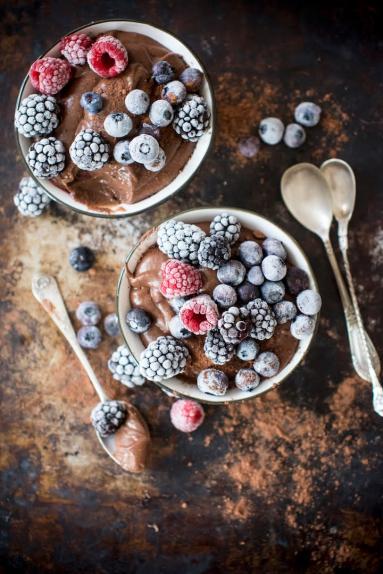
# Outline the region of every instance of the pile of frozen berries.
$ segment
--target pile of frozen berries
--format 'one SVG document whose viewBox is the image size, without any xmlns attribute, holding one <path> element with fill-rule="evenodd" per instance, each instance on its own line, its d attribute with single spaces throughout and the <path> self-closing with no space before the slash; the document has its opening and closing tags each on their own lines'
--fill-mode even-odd
<svg viewBox="0 0 383 574">
<path fill-rule="evenodd" d="M 285 127 L 282 121 L 276 117 L 269 117 L 262 119 L 259 125 L 259 135 L 263 142 L 269 145 L 277 145 L 282 139 L 286 146 L 292 148 L 298 148 L 305 142 L 306 136 L 305 127 L 314 127 L 319 123 L 321 114 L 321 108 L 313 102 L 302 102 L 295 108 L 294 115 L 295 123 L 290 123 Z"/>
<path fill-rule="evenodd" d="M 135 163 L 143 165 L 148 171 L 158 172 L 166 165 L 166 153 L 160 146 L 161 129 L 171 125 L 177 134 L 187 141 L 197 142 L 209 126 L 210 112 L 204 98 L 198 94 L 203 81 L 203 73 L 195 68 L 186 68 L 177 80 L 175 70 L 167 61 L 157 61 L 152 68 L 152 86 L 156 99 L 151 102 L 150 94 L 140 89 L 134 89 L 127 93 L 123 104 L 124 109 L 117 109 L 103 118 L 103 129 L 98 132 L 90 128 L 84 129 L 77 134 L 69 149 L 70 160 L 81 170 L 92 171 L 100 169 L 109 161 L 115 161 L 123 165 Z M 88 65 L 95 74 L 106 79 L 113 79 L 125 70 L 129 62 L 128 51 L 118 38 L 110 35 L 103 35 L 93 39 L 82 33 L 64 37 L 59 44 L 62 57 L 44 57 L 34 62 L 29 71 L 29 79 L 34 89 L 38 92 L 30 95 L 22 101 L 15 114 L 15 125 L 21 135 L 28 138 L 42 138 L 33 142 L 28 151 L 27 161 L 35 177 L 54 178 L 65 168 L 65 149 L 63 143 L 50 135 L 60 123 L 60 106 L 55 97 L 68 83 L 78 67 Z M 82 93 L 80 104 L 88 116 L 101 113 L 105 103 L 102 94 L 95 92 Z M 105 133 L 113 139 L 113 150 L 105 138 Z"/>
<path fill-rule="evenodd" d="M 211 221 L 209 235 L 196 225 L 170 219 L 159 227 L 157 241 L 159 249 L 170 258 L 162 264 L 160 291 L 168 300 L 175 314 L 168 324 L 169 335 L 159 337 L 148 345 L 140 356 L 140 372 L 147 379 L 159 382 L 182 373 L 190 357 L 187 345 L 183 341 L 193 336 L 204 336 L 204 353 L 213 366 L 200 372 L 197 378 L 197 386 L 203 392 L 215 395 L 225 395 L 231 383 L 221 367 L 236 357 L 245 363 L 243 368 L 239 369 L 233 382 L 241 391 L 251 391 L 259 385 L 262 378 L 274 377 L 280 369 L 279 357 L 269 350 L 262 352 L 262 342 L 272 338 L 279 325 L 289 322 L 291 335 L 300 340 L 310 337 L 315 327 L 315 317 L 321 306 L 321 296 L 309 288 L 309 279 L 305 271 L 289 264 L 285 247 L 278 239 L 267 237 L 260 243 L 254 240 L 240 240 L 241 225 L 236 217 L 222 212 Z M 127 314 L 127 326 L 133 333 L 142 334 L 149 330 L 153 320 L 143 308 L 132 308 Z M 211 293 L 204 292 L 204 272 L 207 268 L 216 271 L 217 284 Z"/>
</svg>

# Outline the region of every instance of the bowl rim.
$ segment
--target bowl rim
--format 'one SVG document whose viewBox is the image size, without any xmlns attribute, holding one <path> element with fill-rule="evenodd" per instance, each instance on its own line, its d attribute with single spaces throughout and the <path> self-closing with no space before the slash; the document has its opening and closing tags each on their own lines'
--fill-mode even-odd
<svg viewBox="0 0 383 574">
<path fill-rule="evenodd" d="M 223 206 L 217 208 L 206 206 L 204 207 L 192 208 L 176 214 L 176 215 L 162 221 L 157 225 L 151 228 L 145 232 L 131 249 L 125 259 L 118 278 L 115 294 L 115 300 L 116 310 L 120 331 L 124 342 L 135 360 L 137 361 L 129 343 L 124 333 L 122 319 L 119 312 L 119 308 L 121 287 L 126 275 L 126 266 L 133 255 L 138 248 L 144 236 L 151 233 L 163 223 L 174 217 L 179 218 L 186 214 L 193 212 L 204 212 L 214 209 L 219 209 L 220 212 L 233 211 L 260 218 L 277 227 L 286 235 L 303 257 L 307 266 L 309 272 L 310 282 L 318 293 L 319 291 L 318 283 L 307 255 L 298 242 L 293 236 L 268 218 L 254 211 L 242 208 Z M 168 386 L 164 382 L 154 381 L 147 381 L 155 384 L 167 394 L 179 399 L 197 400 L 201 403 L 211 405 L 228 405 L 232 403 L 238 403 L 264 396 L 269 392 L 276 389 L 291 376 L 302 363 L 307 356 L 317 335 L 320 317 L 320 311 L 316 314 L 315 321 L 315 327 L 308 344 L 296 366 L 280 380 L 272 384 L 271 386 L 260 393 L 250 396 L 210 401 L 204 398 L 197 399 L 179 391 L 176 391 Z"/>
<path fill-rule="evenodd" d="M 113 22 L 120 22 L 144 25 L 151 27 L 167 34 L 185 46 L 199 65 L 203 73 L 211 99 L 211 128 L 210 140 L 204 154 L 201 158 L 196 168 L 185 181 L 185 182 L 165 197 L 149 206 L 143 207 L 134 211 L 133 213 L 110 213 L 91 211 L 71 205 L 55 195 L 43 185 L 39 179 L 34 176 L 28 164 L 21 145 L 19 132 L 14 125 L 14 130 L 17 148 L 28 171 L 28 175 L 32 178 L 39 187 L 43 187 L 48 196 L 58 203 L 82 215 L 104 219 L 121 219 L 134 217 L 161 205 L 187 186 L 200 170 L 205 160 L 211 152 L 215 140 L 217 116 L 215 96 L 211 79 L 200 57 L 196 55 L 193 49 L 186 43 L 177 36 L 165 28 L 140 20 L 134 20 L 122 18 L 112 18 L 108 19 L 95 20 L 74 29 L 66 33 L 65 37 L 95 25 Z M 23 98 L 23 93 L 29 78 L 28 72 L 20 85 L 16 101 L 15 114 Z M 36 60 L 44 57 L 59 44 L 60 39 L 51 45 L 38 56 Z M 150 197 L 154 197 L 159 193 L 160 189 Z"/>
</svg>

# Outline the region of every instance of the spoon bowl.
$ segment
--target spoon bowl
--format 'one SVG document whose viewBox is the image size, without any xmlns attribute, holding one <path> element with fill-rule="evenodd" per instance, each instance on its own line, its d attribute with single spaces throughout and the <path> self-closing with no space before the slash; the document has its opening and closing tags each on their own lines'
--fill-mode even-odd
<svg viewBox="0 0 383 574">
<path fill-rule="evenodd" d="M 330 189 L 332 199 L 333 211 L 334 215 L 338 222 L 344 220 L 348 222 L 350 220 L 354 210 L 356 194 L 356 184 L 354 172 L 348 164 L 342 160 L 338 159 L 330 159 L 322 164 L 320 170 L 325 178 Z"/>
</svg>

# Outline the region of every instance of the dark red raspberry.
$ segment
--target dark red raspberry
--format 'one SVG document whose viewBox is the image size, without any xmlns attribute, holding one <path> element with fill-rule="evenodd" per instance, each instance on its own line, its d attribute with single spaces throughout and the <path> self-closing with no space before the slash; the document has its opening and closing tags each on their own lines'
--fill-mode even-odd
<svg viewBox="0 0 383 574">
<path fill-rule="evenodd" d="M 106 78 L 114 77 L 124 71 L 128 63 L 128 54 L 126 49 L 122 43 L 116 38 L 112 36 L 102 36 L 93 44 L 87 55 L 88 64 L 93 71 L 100 76 Z"/>
<path fill-rule="evenodd" d="M 205 415 L 203 408 L 200 404 L 192 400 L 186 400 L 180 399 L 173 403 L 170 413 L 171 422 L 177 429 L 183 432 L 193 432 L 201 425 L 204 419 Z"/>
<path fill-rule="evenodd" d="M 181 296 L 182 297 L 195 294 L 201 290 L 203 282 L 201 274 L 197 269 L 190 265 L 173 259 L 170 259 L 163 263 L 162 267 L 161 267 L 162 279 L 160 287 L 161 292 L 165 297 L 170 298 Z"/>
<path fill-rule="evenodd" d="M 80 33 L 78 34 L 72 34 L 61 39 L 60 45 L 60 49 L 61 53 L 68 61 L 71 65 L 76 66 L 85 64 L 87 60 L 87 54 L 92 44 L 92 39 L 84 33 Z"/>
<path fill-rule="evenodd" d="M 215 327 L 217 324 L 219 316 L 217 306 L 211 298 L 207 295 L 201 295 L 187 301 L 182 307 L 179 314 L 181 321 L 186 328 L 193 333 L 199 335 L 205 334 Z"/>
<path fill-rule="evenodd" d="M 66 85 L 70 78 L 71 74 L 71 66 L 67 61 L 59 58 L 45 57 L 44 58 L 36 60 L 32 65 L 29 71 L 29 77 L 33 87 L 43 94 L 48 95 L 52 95 L 56 94 Z"/>
</svg>

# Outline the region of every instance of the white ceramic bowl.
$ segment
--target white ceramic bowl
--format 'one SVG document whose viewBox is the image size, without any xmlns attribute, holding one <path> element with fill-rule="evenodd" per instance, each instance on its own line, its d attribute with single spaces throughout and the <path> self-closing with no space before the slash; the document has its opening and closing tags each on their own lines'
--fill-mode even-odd
<svg viewBox="0 0 383 574">
<path fill-rule="evenodd" d="M 192 210 L 181 213 L 174 218 L 188 223 L 209 222 L 219 213 L 225 211 L 237 216 L 243 227 L 260 232 L 266 236 L 277 238 L 283 242 L 288 254 L 288 260 L 298 267 L 306 271 L 309 277 L 311 288 L 318 291 L 317 283 L 308 260 L 298 243 L 287 233 L 267 219 L 253 212 L 240 209 L 223 208 L 205 208 Z M 177 377 L 168 379 L 157 384 L 167 392 L 179 397 L 188 397 L 204 403 L 219 404 L 248 399 L 262 394 L 278 385 L 292 373 L 306 355 L 314 336 L 315 332 L 304 341 L 299 341 L 296 352 L 288 364 L 274 377 L 264 380 L 257 388 L 250 392 L 244 392 L 232 387 L 224 397 L 209 395 L 201 392 L 195 383 L 188 383 Z M 121 272 L 117 289 L 117 310 L 122 334 L 133 356 L 138 360 L 141 353 L 144 348 L 139 336 L 133 333 L 127 328 L 125 320 L 127 312 L 130 308 L 129 284 L 124 266 Z M 127 257 L 126 263 L 130 272 L 134 272 L 136 265 L 147 249 L 156 243 L 157 235 L 157 228 L 154 228 L 144 235 L 142 239 Z"/>
<path fill-rule="evenodd" d="M 77 211 L 88 215 L 111 218 L 132 216 L 160 204 L 181 189 L 194 176 L 211 147 L 215 124 L 215 109 L 213 93 L 211 83 L 200 61 L 190 49 L 182 42 L 170 33 L 151 25 L 135 21 L 121 20 L 106 20 L 87 25 L 68 33 L 80 32 L 88 33 L 92 36 L 114 30 L 119 30 L 137 33 L 150 37 L 172 51 L 181 55 L 188 66 L 198 68 L 204 73 L 205 79 L 201 92 L 205 99 L 211 112 L 211 118 L 210 127 L 195 145 L 193 153 L 181 173 L 165 187 L 150 197 L 133 204 L 121 204 L 112 212 L 105 212 L 94 210 L 74 199 L 66 192 L 60 189 L 47 179 L 36 178 L 31 174 L 53 199 Z M 21 86 L 16 105 L 17 110 L 23 99 L 35 91 L 27 75 Z M 16 129 L 16 138 L 23 158 L 28 168 L 26 157 L 31 140 L 19 134 Z M 58 42 L 41 56 L 59 56 Z"/>
</svg>

